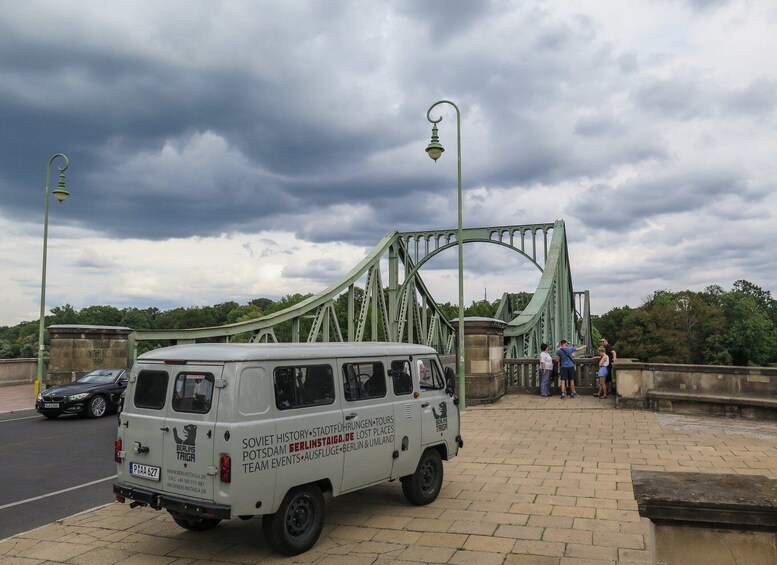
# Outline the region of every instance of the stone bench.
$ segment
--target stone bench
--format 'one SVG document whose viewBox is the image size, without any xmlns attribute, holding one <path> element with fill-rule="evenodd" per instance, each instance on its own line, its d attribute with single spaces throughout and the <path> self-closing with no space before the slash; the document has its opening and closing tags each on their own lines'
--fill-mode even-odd
<svg viewBox="0 0 777 565">
<path fill-rule="evenodd" d="M 656 564 L 709 565 L 762 564 L 773 565 L 777 560 L 777 481 L 762 476 L 644 471 L 632 471 L 631 476 L 639 514 L 651 520 L 651 543 Z"/>
<path fill-rule="evenodd" d="M 762 396 L 729 395 L 723 394 L 692 392 L 648 390 L 646 394 L 648 406 L 652 410 L 662 412 L 678 412 L 683 413 L 696 412 L 702 414 L 708 414 L 752 418 L 777 419 L 777 398 Z"/>
</svg>

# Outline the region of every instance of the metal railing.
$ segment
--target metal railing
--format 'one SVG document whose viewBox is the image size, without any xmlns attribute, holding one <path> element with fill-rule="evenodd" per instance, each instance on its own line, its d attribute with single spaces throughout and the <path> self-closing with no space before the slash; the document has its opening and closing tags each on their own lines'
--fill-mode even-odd
<svg viewBox="0 0 777 565">
<path fill-rule="evenodd" d="M 538 393 L 540 384 L 539 359 L 525 358 L 523 359 L 505 359 L 505 375 L 507 391 L 511 393 L 528 393 L 533 394 Z M 575 362 L 577 375 L 576 390 L 591 393 L 597 390 L 598 386 L 597 380 L 598 358 L 577 358 Z M 551 391 L 560 391 L 558 378 L 551 381 Z"/>
</svg>

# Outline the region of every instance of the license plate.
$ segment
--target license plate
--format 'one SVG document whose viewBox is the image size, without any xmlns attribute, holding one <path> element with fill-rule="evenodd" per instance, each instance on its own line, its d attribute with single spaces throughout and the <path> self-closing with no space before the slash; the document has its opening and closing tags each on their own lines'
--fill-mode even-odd
<svg viewBox="0 0 777 565">
<path fill-rule="evenodd" d="M 129 463 L 129 471 L 131 475 L 138 477 L 156 481 L 160 481 L 160 467 L 152 466 L 143 464 L 133 463 Z"/>
<path fill-rule="evenodd" d="M 46 409 L 56 409 L 60 408 L 60 404 L 58 403 L 44 403 L 43 407 Z"/>
</svg>

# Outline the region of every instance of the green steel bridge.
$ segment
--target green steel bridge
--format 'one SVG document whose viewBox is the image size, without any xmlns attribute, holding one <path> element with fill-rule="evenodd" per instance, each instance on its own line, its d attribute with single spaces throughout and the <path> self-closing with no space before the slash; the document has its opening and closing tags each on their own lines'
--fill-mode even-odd
<svg viewBox="0 0 777 565">
<path fill-rule="evenodd" d="M 137 331 L 129 337 L 132 357 L 140 342 L 180 344 L 202 341 L 294 342 L 337 341 L 383 341 L 425 344 L 434 347 L 442 354 L 453 354 L 455 349 L 455 327 L 444 316 L 422 280 L 420 269 L 432 258 L 457 244 L 457 229 L 411 232 L 390 231 L 361 262 L 343 277 L 322 291 L 289 308 L 256 319 L 215 327 L 168 330 Z M 505 330 L 506 358 L 524 358 L 538 355 L 541 342 L 555 344 L 563 338 L 592 347 L 589 293 L 573 291 L 564 221 L 559 219 L 554 223 L 474 228 L 463 229 L 463 244 L 491 244 L 503 246 L 521 255 L 541 271 L 540 281 L 529 302 L 522 310 L 516 309 L 514 295 L 506 293 L 501 300 L 496 317 L 507 323 Z"/>
</svg>

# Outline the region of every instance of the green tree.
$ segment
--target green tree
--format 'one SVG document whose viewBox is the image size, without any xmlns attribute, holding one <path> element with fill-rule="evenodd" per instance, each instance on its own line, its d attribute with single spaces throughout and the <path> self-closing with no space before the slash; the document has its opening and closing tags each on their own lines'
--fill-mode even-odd
<svg viewBox="0 0 777 565">
<path fill-rule="evenodd" d="M 78 311 L 78 323 L 88 325 L 97 325 L 116 326 L 120 325 L 123 317 L 123 312 L 117 308 L 112 306 L 89 306 Z"/>
<path fill-rule="evenodd" d="M 47 322 L 51 324 L 64 325 L 76 324 L 79 323 L 79 318 L 77 313 L 70 304 L 66 304 L 63 306 L 56 306 L 51 308 L 51 317 L 47 318 Z"/>
<path fill-rule="evenodd" d="M 741 290 L 736 290 L 727 294 L 724 303 L 724 307 L 727 323 L 727 330 L 723 339 L 723 343 L 730 354 L 734 365 L 766 365 L 775 358 L 775 334 L 774 327 L 765 310 L 752 295 Z"/>
</svg>

